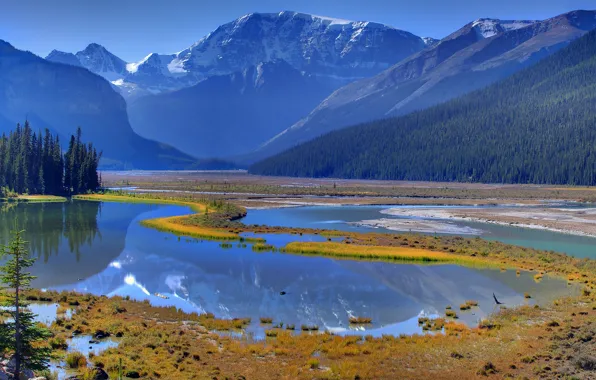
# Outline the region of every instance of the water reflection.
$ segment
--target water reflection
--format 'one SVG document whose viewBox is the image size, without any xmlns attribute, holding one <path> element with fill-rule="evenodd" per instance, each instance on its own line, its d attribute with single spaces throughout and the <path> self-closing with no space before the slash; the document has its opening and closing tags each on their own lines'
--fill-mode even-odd
<svg viewBox="0 0 596 380">
<path fill-rule="evenodd" d="M 10 237 L 10 233 L 14 228 L 15 220 L 18 224 L 18 228 L 25 230 L 25 238 L 30 244 L 30 252 L 40 260 L 47 263 L 51 255 L 57 255 L 66 240 L 69 251 L 79 260 L 81 253 L 81 249 L 83 245 L 91 246 L 93 241 L 98 237 L 99 232 L 97 220 L 102 205 L 98 202 L 69 202 L 65 203 L 29 204 L 4 203 L 0 215 L 0 240 L 7 241 Z"/>
<path fill-rule="evenodd" d="M 419 315 L 442 314 L 446 305 L 456 306 L 468 299 L 479 301 L 480 307 L 459 315 L 462 321 L 472 324 L 493 310 L 492 292 L 508 305 L 517 305 L 529 302 L 542 302 L 571 292 L 564 282 L 546 277 L 539 285 L 533 282 L 531 275 L 525 274 L 518 278 L 515 273 L 466 268 L 453 265 L 427 266 L 354 261 L 273 253 L 256 253 L 235 243 L 228 249 L 221 249 L 220 243 L 182 238 L 143 227 L 138 223 L 142 219 L 185 214 L 189 211 L 185 207 L 75 201 L 62 204 L 23 204 L 14 206 L 0 213 L 0 238 L 5 241 L 16 215 L 31 242 L 31 253 L 40 258 L 34 268 L 36 287 L 70 290 L 97 294 L 130 296 L 136 299 L 148 299 L 155 305 L 172 305 L 187 311 L 211 312 L 220 317 L 249 317 L 258 322 L 250 327 L 251 332 L 262 335 L 264 327 L 258 324 L 259 317 L 272 317 L 277 322 L 316 325 L 336 332 L 365 333 L 410 333 L 419 331 L 416 320 Z M 265 237 L 270 244 L 280 246 L 297 239 L 320 240 L 319 236 L 271 235 Z M 349 316 L 364 316 L 373 318 L 373 325 L 356 331 L 348 324 Z M 528 290 L 534 297 L 528 301 L 522 296 Z"/>
<path fill-rule="evenodd" d="M 97 202 L 72 201 L 63 203 L 31 204 L 4 204 L 0 217 L 0 243 L 7 244 L 16 219 L 20 228 L 25 230 L 25 239 L 30 243 L 29 250 L 30 254 L 38 259 L 31 271 L 39 278 L 33 281 L 33 286 L 43 288 L 72 284 L 101 272 L 124 250 L 127 230 L 134 218 L 144 211 L 151 210 L 153 206 L 145 205 L 104 204 Z"/>
</svg>

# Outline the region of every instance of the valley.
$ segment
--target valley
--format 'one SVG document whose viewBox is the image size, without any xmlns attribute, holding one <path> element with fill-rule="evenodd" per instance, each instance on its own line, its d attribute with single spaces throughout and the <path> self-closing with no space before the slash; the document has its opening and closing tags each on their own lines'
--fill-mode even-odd
<svg viewBox="0 0 596 380">
<path fill-rule="evenodd" d="M 140 2 L 57 2 L 53 4 L 11 2 L 0 13 L 0 330 L 0 380 L 212 379 L 594 379 L 596 366 L 596 11 L 587 0 L 533 4 L 504 0 L 498 3 L 419 1 L 404 6 L 398 2 L 300 2 L 300 11 L 280 10 L 265 2 Z"/>
</svg>

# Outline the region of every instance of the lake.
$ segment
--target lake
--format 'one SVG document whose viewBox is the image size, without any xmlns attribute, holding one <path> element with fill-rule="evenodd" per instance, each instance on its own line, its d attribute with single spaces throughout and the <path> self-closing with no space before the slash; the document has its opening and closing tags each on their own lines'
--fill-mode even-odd
<svg viewBox="0 0 596 380">
<path fill-rule="evenodd" d="M 138 223 L 142 219 L 188 214 L 187 207 L 159 205 L 70 201 L 63 204 L 5 204 L 0 215 L 0 239 L 6 243 L 15 218 L 26 231 L 26 238 L 31 244 L 30 251 L 38 260 L 33 268 L 36 279 L 32 285 L 39 288 L 85 292 L 103 295 L 129 296 L 135 299 L 148 299 L 155 305 L 174 306 L 187 311 L 212 312 L 219 318 L 250 317 L 253 321 L 248 331 L 258 337 L 262 335 L 265 328 L 258 323 L 260 317 L 272 317 L 275 323 L 317 325 L 321 328 L 340 333 L 380 335 L 421 332 L 416 319 L 420 316 L 443 314 L 446 305 L 452 305 L 464 323 L 473 324 L 494 310 L 493 292 L 504 303 L 511 306 L 527 303 L 541 303 L 575 292 L 577 288 L 567 286 L 566 282 L 546 276 L 541 282 L 536 283 L 529 272 L 518 276 L 512 271 L 467 268 L 454 265 L 420 265 L 344 260 L 277 253 L 257 253 L 236 243 L 225 249 L 217 242 L 183 238 L 143 227 Z M 305 208 L 250 210 L 246 223 L 364 230 L 344 222 L 369 218 L 369 214 L 379 213 L 380 207 L 330 208 Z M 278 247 L 295 240 L 320 240 L 321 236 L 259 235 Z M 373 324 L 365 327 L 352 327 L 348 322 L 350 316 L 372 317 Z M 481 305 L 468 312 L 459 312 L 456 307 L 468 299 L 477 300 Z M 531 300 L 524 299 L 524 291 L 533 295 Z M 156 293 L 168 298 L 159 298 Z"/>
</svg>

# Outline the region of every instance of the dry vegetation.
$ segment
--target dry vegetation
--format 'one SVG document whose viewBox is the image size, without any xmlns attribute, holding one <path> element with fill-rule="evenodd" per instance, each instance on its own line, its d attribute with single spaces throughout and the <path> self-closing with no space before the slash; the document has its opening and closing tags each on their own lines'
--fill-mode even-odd
<svg viewBox="0 0 596 380">
<path fill-rule="evenodd" d="M 144 189 L 214 193 L 227 200 L 235 200 L 247 205 L 276 196 L 276 200 L 283 199 L 323 196 L 350 197 L 344 202 L 363 204 L 486 204 L 509 203 L 513 201 L 517 203 L 535 203 L 545 200 L 564 200 L 586 202 L 596 201 L 596 187 L 583 187 L 535 185 L 499 185 L 472 183 L 454 183 L 403 181 L 380 181 L 308 178 L 266 177 L 250 175 L 240 172 L 196 172 L 180 173 L 158 172 L 136 172 L 128 174 L 123 172 L 105 172 L 101 174 L 105 186 L 134 186 Z M 326 202 L 325 198 L 310 199 L 316 202 Z M 327 198 L 333 203 L 333 198 Z"/>
</svg>

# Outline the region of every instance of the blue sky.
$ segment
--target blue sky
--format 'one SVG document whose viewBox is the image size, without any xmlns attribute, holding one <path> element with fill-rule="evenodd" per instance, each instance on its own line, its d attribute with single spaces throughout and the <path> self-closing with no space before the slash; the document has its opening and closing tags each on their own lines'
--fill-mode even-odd
<svg viewBox="0 0 596 380">
<path fill-rule="evenodd" d="M 507 19 L 545 19 L 574 9 L 596 9 L 596 1 L 589 0 L 381 0 L 163 0 L 1 0 L 2 4 L 0 14 L 0 38 L 8 41 L 18 48 L 44 56 L 53 49 L 74 52 L 83 49 L 90 41 L 101 44 L 126 61 L 136 61 L 152 52 L 173 53 L 184 49 L 220 25 L 247 13 L 256 12 L 278 12 L 282 10 L 290 10 L 346 19 L 373 21 L 385 23 L 421 36 L 441 38 L 470 21 L 483 17 Z"/>
</svg>

